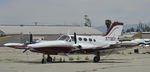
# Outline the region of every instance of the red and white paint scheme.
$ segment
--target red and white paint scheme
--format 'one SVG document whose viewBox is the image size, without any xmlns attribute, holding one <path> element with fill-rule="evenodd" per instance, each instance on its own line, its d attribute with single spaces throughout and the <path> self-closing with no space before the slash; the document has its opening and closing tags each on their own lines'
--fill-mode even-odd
<svg viewBox="0 0 150 72">
<path fill-rule="evenodd" d="M 15 48 L 24 48 L 28 46 L 23 43 L 7 43 L 3 45 L 5 46 Z"/>
<path fill-rule="evenodd" d="M 64 54 L 77 52 L 80 53 L 93 53 L 97 55 L 93 58 L 94 63 L 95 62 L 99 62 L 100 60 L 100 55 L 99 51 L 101 50 L 112 49 L 113 45 L 115 45 L 119 43 L 119 37 L 121 34 L 123 26 L 123 23 L 118 22 L 114 22 L 110 27 L 108 30 L 108 32 L 103 36 L 86 36 L 76 35 L 76 33 L 73 34 L 75 35 L 64 35 L 60 36 L 57 40 L 51 41 L 45 41 L 32 44 L 32 43 L 27 45 L 27 47 L 24 52 L 28 50 L 32 51 L 33 52 L 43 53 L 43 56 L 42 63 L 51 62 L 52 62 L 52 57 L 51 59 L 50 55 L 55 55 L 60 53 L 64 53 Z M 46 60 L 45 58 L 45 53 L 48 56 Z"/>
</svg>

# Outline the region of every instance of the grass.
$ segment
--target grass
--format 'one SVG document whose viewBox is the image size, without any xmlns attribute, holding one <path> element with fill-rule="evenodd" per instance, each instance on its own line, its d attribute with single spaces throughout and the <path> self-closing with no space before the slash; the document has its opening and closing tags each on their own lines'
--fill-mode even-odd
<svg viewBox="0 0 150 72">
<path fill-rule="evenodd" d="M 87 56 L 86 55 L 85 60 L 89 60 L 89 57 Z"/>
<path fill-rule="evenodd" d="M 75 59 L 78 61 L 81 59 L 79 56 Z"/>
<path fill-rule="evenodd" d="M 11 36 L 6 36 L 4 37 L 0 37 L 0 42 L 9 38 Z"/>
<path fill-rule="evenodd" d="M 75 59 L 73 57 L 69 57 L 69 61 L 73 61 Z"/>
<path fill-rule="evenodd" d="M 140 32 L 136 34 L 132 37 L 133 39 L 140 38 L 142 37 L 142 33 Z"/>
<path fill-rule="evenodd" d="M 19 60 L 17 59 L 13 59 L 15 58 L 9 59 L 9 58 L 4 60 L 12 62 Z"/>
<path fill-rule="evenodd" d="M 120 39 L 120 40 L 127 41 L 133 40 L 139 38 L 143 37 L 142 36 L 142 33 L 140 32 L 136 34 L 131 37 L 125 37 Z"/>
</svg>

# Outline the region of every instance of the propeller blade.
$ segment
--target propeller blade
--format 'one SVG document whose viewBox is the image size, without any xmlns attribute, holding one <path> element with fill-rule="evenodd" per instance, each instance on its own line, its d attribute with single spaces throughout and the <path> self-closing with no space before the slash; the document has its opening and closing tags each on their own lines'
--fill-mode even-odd
<svg viewBox="0 0 150 72">
<path fill-rule="evenodd" d="M 74 33 L 74 39 L 75 45 L 77 42 L 77 37 L 75 31 Z"/>
<path fill-rule="evenodd" d="M 29 47 L 28 48 L 24 48 L 26 49 L 22 52 L 24 53 L 28 50 L 32 49 Z"/>
<path fill-rule="evenodd" d="M 31 48 L 27 48 L 22 52 L 24 53 Z"/>
<path fill-rule="evenodd" d="M 31 32 L 30 34 L 30 43 L 31 45 L 33 41 L 33 37 Z"/>
</svg>

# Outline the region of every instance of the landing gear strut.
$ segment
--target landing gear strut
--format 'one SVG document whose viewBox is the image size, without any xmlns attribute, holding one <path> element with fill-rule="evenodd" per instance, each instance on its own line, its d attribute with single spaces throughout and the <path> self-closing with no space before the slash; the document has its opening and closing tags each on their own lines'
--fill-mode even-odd
<svg viewBox="0 0 150 72">
<path fill-rule="evenodd" d="M 47 62 L 50 62 L 51 64 L 52 60 L 52 58 L 48 53 L 47 58 Z"/>
<path fill-rule="evenodd" d="M 48 62 L 52 63 L 50 62 L 52 62 L 52 58 L 48 53 L 47 58 L 46 60 L 45 55 L 46 54 L 43 54 L 43 58 L 41 62 L 43 64 L 47 63 Z"/>
<path fill-rule="evenodd" d="M 100 54 L 101 53 L 97 52 L 95 57 L 93 58 L 93 62 L 99 62 L 100 60 Z"/>
<path fill-rule="evenodd" d="M 43 58 L 41 62 L 43 64 L 45 64 L 47 62 L 45 56 L 45 54 L 43 54 Z"/>
</svg>

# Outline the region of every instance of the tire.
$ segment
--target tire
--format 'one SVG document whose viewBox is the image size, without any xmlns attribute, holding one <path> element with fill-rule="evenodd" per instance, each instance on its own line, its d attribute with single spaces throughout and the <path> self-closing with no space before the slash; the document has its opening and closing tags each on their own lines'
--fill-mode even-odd
<svg viewBox="0 0 150 72">
<path fill-rule="evenodd" d="M 95 56 L 93 60 L 93 62 L 99 62 L 100 61 L 100 57 L 99 56 Z"/>
<path fill-rule="evenodd" d="M 46 63 L 46 60 L 44 59 L 42 59 L 41 63 L 44 64 Z"/>
<path fill-rule="evenodd" d="M 52 57 L 48 57 L 47 60 L 47 62 L 52 62 Z"/>
</svg>

